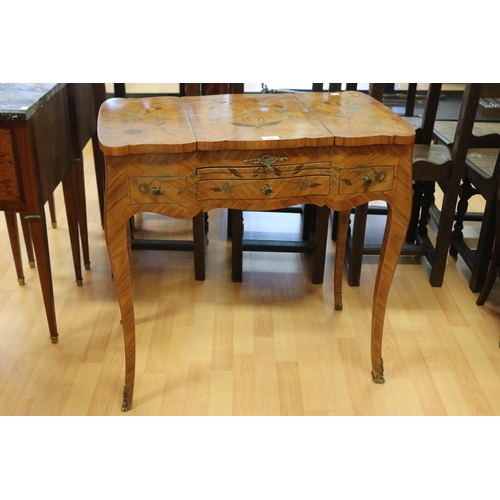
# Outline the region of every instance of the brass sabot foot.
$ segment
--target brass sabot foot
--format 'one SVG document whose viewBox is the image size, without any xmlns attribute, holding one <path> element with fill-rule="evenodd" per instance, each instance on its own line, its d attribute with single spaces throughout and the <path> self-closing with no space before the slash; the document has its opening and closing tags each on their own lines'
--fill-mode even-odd
<svg viewBox="0 0 500 500">
<path fill-rule="evenodd" d="M 128 397 L 128 389 L 126 385 L 124 388 L 123 394 L 123 398 L 122 409 L 121 407 L 122 412 L 126 412 L 132 409 L 132 399 Z"/>
<path fill-rule="evenodd" d="M 377 376 L 373 370 L 371 373 L 373 382 L 377 384 L 381 384 L 385 383 L 384 373 L 383 360 L 382 358 L 381 360 Z"/>
</svg>

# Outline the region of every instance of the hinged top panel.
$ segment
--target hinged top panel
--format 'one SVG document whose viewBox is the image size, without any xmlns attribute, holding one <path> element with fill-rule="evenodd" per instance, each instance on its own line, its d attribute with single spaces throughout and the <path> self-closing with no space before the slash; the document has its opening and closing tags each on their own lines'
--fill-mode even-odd
<svg viewBox="0 0 500 500">
<path fill-rule="evenodd" d="M 196 97 L 183 97 L 182 101 L 196 137 L 198 150 L 244 150 L 268 148 L 284 148 L 328 146 L 334 145 L 332 135 L 293 94 L 234 94 Z"/>
<path fill-rule="evenodd" d="M 382 103 L 363 93 L 350 91 L 334 93 L 316 92 L 299 93 L 295 94 L 296 98 L 306 106 L 309 110 L 331 133 L 335 138 L 335 146 L 363 146 L 379 144 L 414 144 L 415 131 L 407 122 Z"/>
<path fill-rule="evenodd" d="M 101 150 L 106 154 L 112 156 L 119 156 L 129 154 L 158 153 L 180 153 L 196 151 L 196 141 L 179 97 L 152 97 L 150 98 L 113 98 L 104 102 L 100 109 L 98 121 L 98 133 Z"/>
</svg>

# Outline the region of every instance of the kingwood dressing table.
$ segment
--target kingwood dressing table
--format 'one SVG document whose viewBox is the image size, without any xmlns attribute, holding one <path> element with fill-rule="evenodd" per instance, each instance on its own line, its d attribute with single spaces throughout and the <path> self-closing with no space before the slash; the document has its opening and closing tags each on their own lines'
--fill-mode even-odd
<svg viewBox="0 0 500 500">
<path fill-rule="evenodd" d="M 380 384 L 384 381 L 381 351 L 384 318 L 388 294 L 407 228 L 411 209 L 411 172 L 414 131 L 404 120 L 374 99 L 359 92 L 329 93 L 307 93 L 263 95 L 229 95 L 194 97 L 163 97 L 143 99 L 110 99 L 101 106 L 98 122 L 100 147 L 105 155 L 106 173 L 105 236 L 121 311 L 125 345 L 125 384 L 122 411 L 132 408 L 135 370 L 135 325 L 130 264 L 129 218 L 138 212 L 145 211 L 181 218 L 191 218 L 200 212 L 218 208 L 233 208 L 241 210 L 268 210 L 306 203 L 329 207 L 342 213 L 341 227 L 345 230 L 350 209 L 373 200 L 385 200 L 388 205 L 388 217 L 374 290 L 371 335 L 372 378 Z M 335 279 L 335 308 L 341 309 L 342 256 L 343 250 L 341 237 L 337 243 Z"/>
</svg>

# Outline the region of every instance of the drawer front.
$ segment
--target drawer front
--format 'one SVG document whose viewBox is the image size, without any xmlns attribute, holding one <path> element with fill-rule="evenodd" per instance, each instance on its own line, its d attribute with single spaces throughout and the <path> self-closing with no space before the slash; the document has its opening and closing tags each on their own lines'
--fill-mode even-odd
<svg viewBox="0 0 500 500">
<path fill-rule="evenodd" d="M 187 179 L 185 176 L 160 176 L 156 177 L 137 177 L 129 178 L 129 196 L 131 205 L 169 204 L 184 204 L 188 202 Z"/>
<path fill-rule="evenodd" d="M 372 167 L 360 166 L 352 169 L 341 169 L 339 175 L 339 194 L 343 195 L 390 191 L 393 189 L 394 183 L 395 166 L 378 166 Z"/>
<path fill-rule="evenodd" d="M 294 164 L 281 164 L 277 163 L 268 166 L 256 164 L 252 166 L 210 167 L 197 168 L 196 174 L 202 179 L 214 178 L 219 179 L 225 178 L 229 179 L 234 177 L 239 179 L 272 178 L 278 177 L 282 178 L 299 176 L 303 177 L 311 175 L 320 174 L 328 175 L 331 167 L 330 162 L 306 162 Z M 248 160 L 243 160 L 247 163 L 253 163 Z"/>
<path fill-rule="evenodd" d="M 254 180 L 248 179 L 244 180 L 232 178 L 233 179 L 222 179 L 202 180 L 197 183 L 197 197 L 198 201 L 207 200 L 234 199 L 239 200 L 278 199 L 312 195 L 329 195 L 330 176 L 326 175 L 310 175 L 312 176 L 295 177 L 291 177 L 280 179 L 275 178 Z"/>
<path fill-rule="evenodd" d="M 0 200 L 5 201 L 17 201 L 21 199 L 16 171 L 13 148 L 13 142 L 9 130 L 0 128 Z"/>
</svg>

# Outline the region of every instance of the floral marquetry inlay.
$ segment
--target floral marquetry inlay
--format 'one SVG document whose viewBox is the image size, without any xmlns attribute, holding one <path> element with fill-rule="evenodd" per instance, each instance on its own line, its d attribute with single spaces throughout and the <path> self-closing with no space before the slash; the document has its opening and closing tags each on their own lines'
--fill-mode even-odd
<svg viewBox="0 0 500 500">
<path fill-rule="evenodd" d="M 324 146 L 333 145 L 333 137 L 314 116 L 292 95 L 254 95 L 236 94 L 222 96 L 182 97 L 186 112 L 198 142 L 198 150 L 244 149 L 256 149 L 265 144 L 265 148 L 283 147 Z"/>
</svg>

